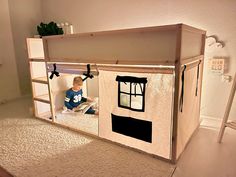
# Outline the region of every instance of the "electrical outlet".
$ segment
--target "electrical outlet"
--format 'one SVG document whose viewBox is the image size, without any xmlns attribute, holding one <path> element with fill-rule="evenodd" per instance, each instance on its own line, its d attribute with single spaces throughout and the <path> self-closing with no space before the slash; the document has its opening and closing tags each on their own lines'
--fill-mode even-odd
<svg viewBox="0 0 236 177">
<path fill-rule="evenodd" d="M 232 76 L 228 75 L 222 75 L 222 82 L 226 82 L 227 83 L 231 82 L 232 78 Z"/>
<path fill-rule="evenodd" d="M 212 73 L 220 74 L 224 74 L 224 69 L 225 65 L 224 67 L 225 64 L 224 59 L 218 58 L 212 58 L 214 59 L 210 59 L 209 62 L 209 68 Z"/>
</svg>

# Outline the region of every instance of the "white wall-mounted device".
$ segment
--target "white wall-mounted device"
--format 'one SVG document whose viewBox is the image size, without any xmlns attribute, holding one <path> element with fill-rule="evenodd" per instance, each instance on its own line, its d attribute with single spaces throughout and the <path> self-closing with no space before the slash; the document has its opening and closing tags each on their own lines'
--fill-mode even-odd
<svg viewBox="0 0 236 177">
<path fill-rule="evenodd" d="M 224 59 L 220 58 L 212 58 L 214 59 L 209 59 L 209 70 L 213 73 L 220 74 L 224 74 L 225 63 Z"/>
</svg>

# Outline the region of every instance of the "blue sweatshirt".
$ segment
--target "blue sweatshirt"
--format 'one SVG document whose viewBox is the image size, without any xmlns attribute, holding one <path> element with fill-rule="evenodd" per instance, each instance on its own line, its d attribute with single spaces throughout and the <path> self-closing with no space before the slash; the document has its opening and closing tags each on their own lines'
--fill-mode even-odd
<svg viewBox="0 0 236 177">
<path fill-rule="evenodd" d="M 86 98 L 82 97 L 83 94 L 82 89 L 78 91 L 73 91 L 72 88 L 68 90 L 67 90 L 65 99 L 64 103 L 67 108 L 72 110 L 72 109 L 76 107 L 83 102 L 86 102 L 87 100 Z"/>
</svg>

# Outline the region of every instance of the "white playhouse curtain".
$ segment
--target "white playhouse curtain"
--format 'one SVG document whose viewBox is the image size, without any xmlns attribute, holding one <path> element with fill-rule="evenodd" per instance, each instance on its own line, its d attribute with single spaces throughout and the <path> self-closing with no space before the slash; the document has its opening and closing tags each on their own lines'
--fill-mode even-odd
<svg viewBox="0 0 236 177">
<path fill-rule="evenodd" d="M 173 107 L 173 91 L 174 79 L 173 74 L 145 73 L 140 73 L 120 72 L 99 70 L 99 97 L 100 101 L 99 110 L 99 136 L 128 146 L 137 148 L 150 153 L 170 159 L 171 149 L 172 111 Z M 111 114 L 119 116 L 129 117 L 150 122 L 152 125 L 152 131 L 151 142 L 147 142 L 139 139 L 128 136 L 112 131 L 112 123 Z M 118 93 L 118 84 L 117 77 L 129 76 L 139 78 L 146 78 L 146 84 L 140 84 L 130 85 L 126 83 L 120 83 L 120 89 L 122 93 Z M 144 104 L 145 102 L 144 110 L 141 112 L 143 102 L 141 94 L 144 89 L 145 86 Z M 129 91 L 136 94 L 135 96 L 129 96 L 125 93 Z M 118 105 L 118 99 L 120 99 L 120 103 Z"/>
</svg>

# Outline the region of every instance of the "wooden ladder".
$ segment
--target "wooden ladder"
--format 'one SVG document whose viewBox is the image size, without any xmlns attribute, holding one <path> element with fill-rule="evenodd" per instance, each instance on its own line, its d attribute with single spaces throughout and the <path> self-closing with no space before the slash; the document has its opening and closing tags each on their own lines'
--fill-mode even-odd
<svg viewBox="0 0 236 177">
<path fill-rule="evenodd" d="M 228 122 L 228 119 L 229 115 L 232 105 L 234 97 L 236 90 L 236 73 L 235 73 L 230 94 L 227 104 L 225 112 L 222 123 L 219 134 L 218 139 L 218 143 L 221 143 L 222 141 L 222 140 L 224 133 L 226 127 L 232 128 L 232 129 L 236 130 L 236 121 L 234 121 Z"/>
</svg>

